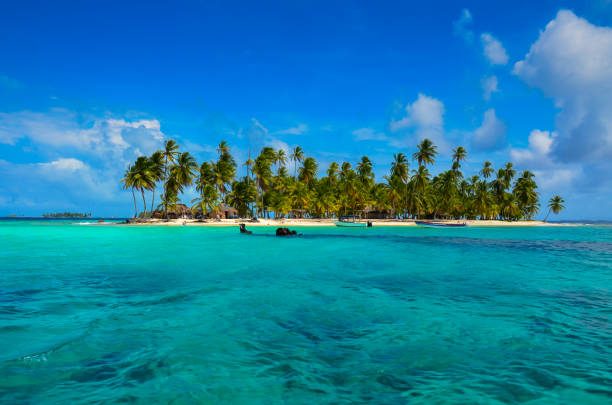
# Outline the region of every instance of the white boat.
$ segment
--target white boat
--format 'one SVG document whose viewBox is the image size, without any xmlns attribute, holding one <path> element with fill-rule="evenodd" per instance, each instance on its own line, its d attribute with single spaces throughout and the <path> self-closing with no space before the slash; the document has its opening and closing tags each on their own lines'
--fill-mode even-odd
<svg viewBox="0 0 612 405">
<path fill-rule="evenodd" d="M 335 225 L 339 227 L 371 227 L 373 223 L 369 222 L 359 222 L 357 221 L 361 218 L 354 216 L 344 216 L 339 218 L 339 220 L 335 222 Z"/>
<path fill-rule="evenodd" d="M 468 223 L 447 223 L 432 221 L 421 221 L 417 220 L 416 222 L 415 220 L 416 225 L 420 227 L 437 228 L 455 228 L 466 227 Z"/>
</svg>

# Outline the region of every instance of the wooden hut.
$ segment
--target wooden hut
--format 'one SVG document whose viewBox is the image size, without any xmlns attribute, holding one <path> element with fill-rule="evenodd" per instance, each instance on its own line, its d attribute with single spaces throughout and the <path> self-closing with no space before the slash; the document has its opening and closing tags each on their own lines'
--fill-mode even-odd
<svg viewBox="0 0 612 405">
<path fill-rule="evenodd" d="M 176 205 L 168 207 L 167 216 L 168 219 L 175 219 L 184 218 L 191 219 L 193 216 L 192 212 L 190 208 L 184 204 L 176 204 Z M 163 209 L 161 210 L 157 210 L 152 214 L 153 218 L 163 218 Z"/>
<path fill-rule="evenodd" d="M 362 211 L 361 209 L 362 218 L 369 219 L 387 219 L 394 218 L 395 214 L 392 209 L 388 210 L 377 210 L 376 207 L 366 206 Z"/>
<path fill-rule="evenodd" d="M 216 218 L 225 219 L 229 219 L 238 217 L 238 210 L 232 207 L 222 204 L 224 205 L 220 205 L 216 213 Z"/>
</svg>

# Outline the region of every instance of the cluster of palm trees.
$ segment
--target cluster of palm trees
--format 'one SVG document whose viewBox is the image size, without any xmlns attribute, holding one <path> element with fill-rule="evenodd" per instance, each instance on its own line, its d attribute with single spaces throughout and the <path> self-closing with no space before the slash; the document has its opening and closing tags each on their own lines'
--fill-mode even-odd
<svg viewBox="0 0 612 405">
<path fill-rule="evenodd" d="M 143 201 L 142 216 L 153 215 L 155 195 L 158 184 L 162 185 L 161 202 L 156 211 L 166 217 L 169 209 L 176 205 L 185 187 L 194 185 L 199 195 L 192 203 L 192 210 L 205 214 L 215 213 L 221 204 L 227 204 L 237 209 L 241 216 L 283 217 L 288 216 L 321 218 L 374 212 L 380 215 L 405 218 L 437 218 L 500 219 L 507 220 L 532 219 L 538 212 L 540 206 L 534 174 L 527 169 L 518 175 L 510 161 L 496 171 L 488 160 L 478 173 L 466 179 L 461 171 L 462 163 L 467 157 L 467 151 L 461 146 L 454 149 L 451 168 L 434 176 L 429 171 L 438 154 L 437 147 L 427 138 L 419 144 L 411 159 L 417 163 L 412 171 L 408 157 L 403 153 L 394 154 L 389 174 L 384 177 L 384 182 L 376 182 L 371 160 L 364 155 L 354 168 L 349 162 L 331 163 L 322 177 L 318 178 L 319 166 L 314 158 L 306 156 L 301 147 L 295 147 L 289 155 L 283 150 L 264 147 L 255 159 L 245 161 L 246 175 L 240 178 L 236 176 L 237 166 L 226 141 L 221 142 L 217 149 L 219 159 L 199 165 L 188 152 L 180 152 L 177 143 L 171 140 L 165 142 L 164 149 L 138 158 L 127 170 L 122 181 L 125 189 L 131 189 L 137 217 L 136 192 L 140 193 Z M 549 212 L 559 213 L 564 207 L 562 197 L 556 196 L 549 201 Z M 150 209 L 147 214 L 146 193 L 152 193 Z M 293 162 L 293 174 L 289 174 L 288 161 Z"/>
</svg>

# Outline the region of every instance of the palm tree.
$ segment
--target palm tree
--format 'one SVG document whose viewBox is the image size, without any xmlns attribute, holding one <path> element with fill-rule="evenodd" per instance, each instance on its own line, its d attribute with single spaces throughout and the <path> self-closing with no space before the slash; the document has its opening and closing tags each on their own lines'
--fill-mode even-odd
<svg viewBox="0 0 612 405">
<path fill-rule="evenodd" d="M 490 161 L 485 161 L 482 169 L 480 172 L 484 179 L 488 179 L 494 172 L 494 170 Z"/>
<path fill-rule="evenodd" d="M 244 162 L 243 166 L 246 166 L 247 170 L 246 175 L 248 177 L 250 177 L 250 169 L 253 165 L 254 164 L 254 160 L 249 157 L 245 163 Z"/>
<path fill-rule="evenodd" d="M 155 183 L 155 178 L 153 174 L 150 170 L 149 159 L 145 156 L 141 156 L 136 159 L 134 164 L 131 169 L 133 173 L 133 183 L 134 187 L 140 191 L 142 195 L 143 203 L 143 213 L 146 217 L 146 203 L 145 190 L 153 190 Z"/>
<path fill-rule="evenodd" d="M 306 184 L 302 182 L 297 182 L 292 185 L 290 193 L 291 197 L 291 204 L 293 208 L 301 211 L 308 208 L 309 203 L 311 198 L 311 194 Z"/>
<path fill-rule="evenodd" d="M 134 218 L 138 216 L 136 200 L 135 195 L 135 187 L 136 189 L 135 183 L 133 166 L 130 166 L 125 172 L 121 183 L 123 183 L 123 189 L 131 189 L 133 197 L 134 207 L 135 211 Z"/>
<path fill-rule="evenodd" d="M 371 160 L 366 156 L 362 156 L 361 160 L 357 166 L 357 172 L 362 183 L 366 185 L 370 186 L 370 184 L 374 179 L 373 166 Z"/>
<path fill-rule="evenodd" d="M 227 142 L 225 141 L 221 141 L 217 148 L 217 152 L 219 156 L 220 156 L 226 153 L 229 153 L 229 146 Z"/>
<path fill-rule="evenodd" d="M 290 156 L 291 160 L 293 160 L 294 164 L 294 179 L 296 178 L 297 168 L 297 163 L 299 162 L 301 163 L 304 158 L 304 152 L 301 147 L 297 146 L 293 149 L 293 150 Z"/>
<path fill-rule="evenodd" d="M 180 154 L 176 160 L 176 163 L 171 167 L 170 176 L 173 180 L 176 186 L 176 191 L 182 192 L 184 187 L 192 185 L 195 174 L 198 169 L 198 165 L 193 157 L 188 151 Z"/>
<path fill-rule="evenodd" d="M 438 154 L 437 150 L 437 146 L 433 145 L 432 141 L 426 138 L 417 146 L 418 151 L 413 154 L 413 160 L 417 160 L 419 166 L 430 164 L 434 164 L 435 160 L 435 156 Z"/>
<path fill-rule="evenodd" d="M 278 168 L 282 167 L 286 164 L 287 160 L 286 152 L 283 149 L 279 149 L 276 153 L 275 161 L 274 163 L 278 165 Z"/>
<path fill-rule="evenodd" d="M 519 207 L 526 218 L 530 220 L 537 213 L 539 208 L 538 197 L 538 193 L 536 192 L 537 186 L 534 180 L 534 175 L 530 170 L 525 170 L 515 184 L 513 191 L 517 199 Z"/>
<path fill-rule="evenodd" d="M 162 181 L 164 174 L 164 156 L 162 151 L 158 150 L 153 153 L 149 158 L 148 165 L 149 163 L 149 171 L 150 171 L 154 181 L 152 191 L 152 197 L 150 213 L 152 217 L 154 208 L 155 198 L 155 194 L 157 186 L 157 182 Z"/>
<path fill-rule="evenodd" d="M 312 183 L 316 178 L 317 173 L 318 169 L 318 166 L 314 158 L 310 157 L 304 159 L 303 164 L 299 171 L 299 180 L 303 182 L 308 185 L 312 185 Z"/>
<path fill-rule="evenodd" d="M 227 187 L 233 180 L 235 176 L 235 164 L 233 160 L 229 160 L 223 157 L 227 154 L 225 154 L 212 166 L 213 170 L 213 181 L 215 185 L 221 194 L 223 198 L 227 192 Z"/>
<path fill-rule="evenodd" d="M 168 196 L 168 180 L 169 164 L 174 162 L 175 158 L 179 153 L 179 145 L 173 140 L 167 140 L 164 144 L 164 148 L 162 152 L 163 157 L 165 161 L 164 168 L 164 196 Z M 164 204 L 164 218 L 167 218 L 167 205 L 169 204 Z"/>
<path fill-rule="evenodd" d="M 474 216 L 480 216 L 482 220 L 488 218 L 493 204 L 493 199 L 489 191 L 488 185 L 486 181 L 478 181 L 475 185 L 474 191 L 473 202 Z"/>
<path fill-rule="evenodd" d="M 239 214 L 243 216 L 248 213 L 252 216 L 253 214 L 251 204 L 256 199 L 257 193 L 255 184 L 249 177 L 245 177 L 241 180 L 232 182 L 231 191 L 227 196 L 227 203 L 238 210 Z"/>
<path fill-rule="evenodd" d="M 329 167 L 326 173 L 328 178 L 331 182 L 335 182 L 337 180 L 337 176 L 339 172 L 339 166 L 337 162 L 332 162 Z"/>
<path fill-rule="evenodd" d="M 264 207 L 264 194 L 267 190 L 268 186 L 271 182 L 272 174 L 271 166 L 276 158 L 276 153 L 272 147 L 264 147 L 257 158 L 255 159 L 252 171 L 256 178 L 256 182 L 261 192 L 259 193 L 261 205 L 261 212 L 263 215 Z"/>
<path fill-rule="evenodd" d="M 200 194 L 199 198 L 196 198 L 191 201 L 193 205 L 192 210 L 198 207 L 202 210 L 202 214 L 209 214 L 218 210 L 219 200 L 218 192 L 214 185 L 210 184 L 206 184 L 199 190 Z"/>
<path fill-rule="evenodd" d="M 408 161 L 406 155 L 401 152 L 397 154 L 393 154 L 393 160 L 391 168 L 391 175 L 399 177 L 403 181 L 407 180 L 408 174 Z"/>
<path fill-rule="evenodd" d="M 467 151 L 461 146 L 459 146 L 453 150 L 453 154 L 452 158 L 456 163 L 459 167 L 462 160 L 465 160 L 467 156 Z"/>
<path fill-rule="evenodd" d="M 504 167 L 504 181 L 506 185 L 506 188 L 509 188 L 514 177 L 517 171 L 513 168 L 513 164 L 511 162 L 507 162 Z"/>
<path fill-rule="evenodd" d="M 427 190 L 429 186 L 429 179 L 430 175 L 428 170 L 424 165 L 420 165 L 418 169 L 414 171 L 411 181 L 413 183 L 414 191 L 420 204 L 419 210 L 414 213 L 418 216 L 420 211 L 425 210 L 427 207 L 428 200 L 427 195 Z"/>
<path fill-rule="evenodd" d="M 547 206 L 548 206 L 549 210 L 544 220 L 544 222 L 546 222 L 548 217 L 549 216 L 551 211 L 555 214 L 558 214 L 566 207 L 562 204 L 566 203 L 562 197 L 556 195 L 550 199 Z"/>
<path fill-rule="evenodd" d="M 406 196 L 407 198 L 409 175 L 409 165 L 408 160 L 405 154 L 400 152 L 401 153 L 393 154 L 393 161 L 391 167 L 391 178 L 390 185 L 393 192 L 393 196 L 400 196 L 404 195 L 404 206 L 402 210 L 405 215 L 405 209 L 407 206 Z"/>
</svg>

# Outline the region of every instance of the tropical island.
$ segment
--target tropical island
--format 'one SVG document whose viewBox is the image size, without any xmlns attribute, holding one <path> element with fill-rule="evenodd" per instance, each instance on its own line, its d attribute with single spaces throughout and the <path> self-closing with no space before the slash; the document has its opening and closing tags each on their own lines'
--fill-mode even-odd
<svg viewBox="0 0 612 405">
<path fill-rule="evenodd" d="M 528 170 L 517 173 L 511 161 L 496 170 L 490 161 L 485 161 L 480 171 L 468 177 L 461 170 L 467 155 L 466 149 L 460 145 L 453 150 L 451 167 L 433 176 L 428 168 L 434 165 L 438 154 L 437 147 L 428 139 L 424 139 L 411 156 L 416 166 L 411 170 L 409 156 L 401 152 L 394 154 L 390 170 L 382 182 L 376 182 L 372 162 L 366 155 L 354 166 L 349 162 L 331 162 L 323 177 L 318 177 L 319 165 L 313 157 L 307 157 L 301 147 L 297 146 L 289 154 L 284 150 L 264 147 L 255 159 L 250 158 L 242 164 L 246 169 L 246 176 L 237 177 L 238 164 L 231 153 L 227 142 L 223 141 L 217 146 L 218 159 L 198 164 L 190 152 L 181 152 L 175 140 L 166 140 L 163 150 L 158 150 L 150 156 L 140 156 L 128 167 L 121 182 L 125 190 L 131 190 L 134 206 L 134 217 L 154 220 L 184 218 L 247 218 L 256 217 L 275 220 L 290 218 L 299 219 L 329 219 L 349 215 L 357 215 L 367 219 L 410 220 L 423 219 L 489 221 L 531 221 L 540 209 L 541 205 L 534 173 Z M 559 196 L 554 196 L 547 202 L 548 213 L 559 213 L 564 207 L 564 200 Z M 186 205 L 180 201 L 185 188 L 194 185 L 199 196 Z M 139 214 L 137 193 L 142 200 L 142 210 Z M 155 205 L 156 194 L 159 189 L 159 203 Z M 290 161 L 293 167 L 293 174 L 287 166 Z M 150 195 L 150 206 L 146 196 Z"/>
<path fill-rule="evenodd" d="M 56 212 L 54 213 L 46 213 L 42 214 L 42 217 L 57 218 L 88 218 L 92 216 L 92 214 L 91 213 L 87 213 L 65 212 Z"/>
</svg>

